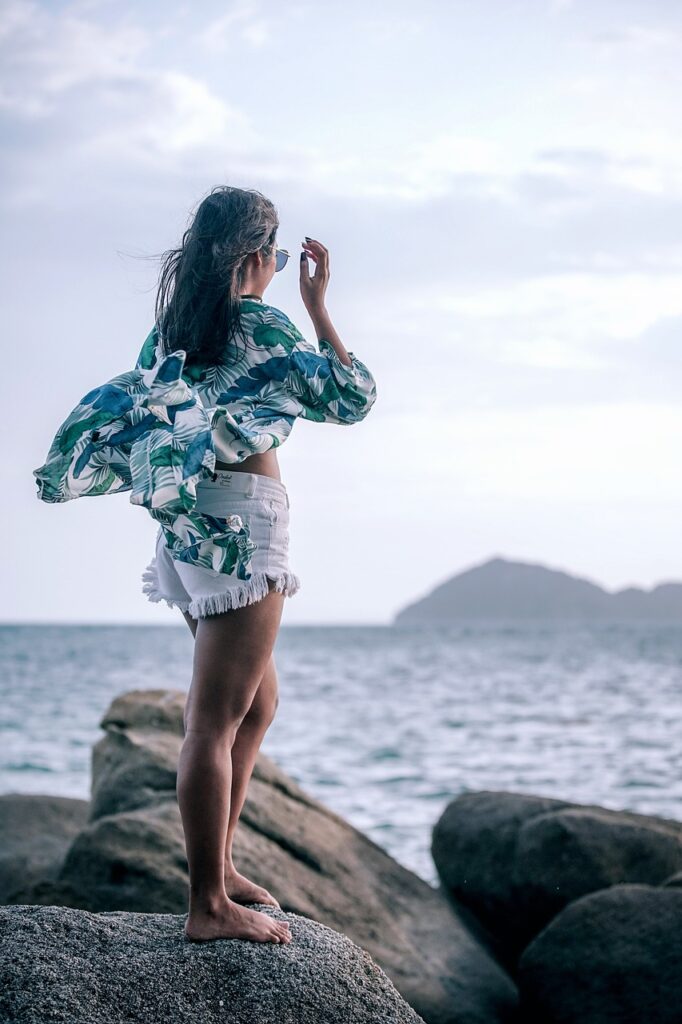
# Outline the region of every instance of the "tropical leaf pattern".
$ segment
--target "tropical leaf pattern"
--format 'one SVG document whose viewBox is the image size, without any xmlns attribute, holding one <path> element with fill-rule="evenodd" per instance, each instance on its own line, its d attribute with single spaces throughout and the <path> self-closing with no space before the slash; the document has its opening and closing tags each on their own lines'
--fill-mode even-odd
<svg viewBox="0 0 682 1024">
<path fill-rule="evenodd" d="M 191 509 L 196 502 L 196 484 L 216 467 L 209 416 L 201 402 L 181 376 L 186 353 L 177 352 L 164 358 L 149 370 L 138 368 L 119 375 L 87 393 L 60 426 L 48 452 L 46 462 L 33 472 L 38 486 L 38 498 L 49 503 L 63 502 L 79 497 L 106 494 L 129 489 L 131 503 L 173 512 L 183 512 Z"/>
<path fill-rule="evenodd" d="M 216 457 L 227 464 L 239 463 L 252 454 L 280 446 L 288 436 L 297 418 L 348 425 L 364 419 L 376 400 L 376 383 L 369 369 L 350 351 L 351 366 L 343 365 L 330 342 L 321 338 L 318 352 L 282 311 L 259 300 L 243 299 L 239 337 L 230 344 L 224 364 L 184 368 L 186 354 L 182 349 L 165 355 L 156 324 L 145 339 L 134 368 L 87 392 L 59 428 L 43 465 L 34 471 L 40 499 L 49 503 L 64 502 L 79 497 L 130 491 L 130 502 L 145 507 L 161 527 L 173 559 L 250 579 L 253 544 L 248 525 L 238 515 L 219 517 L 195 512 L 197 482 L 214 472 Z"/>
<path fill-rule="evenodd" d="M 376 381 L 366 365 L 350 351 L 351 366 L 343 364 L 329 341 L 321 338 L 318 349 L 306 339 L 283 311 L 259 300 L 243 299 L 241 306 L 240 332 L 226 352 L 225 364 L 220 366 L 192 367 L 185 371 L 185 379 L 193 386 L 210 415 L 217 458 L 224 463 L 238 463 L 249 455 L 281 445 L 288 436 L 297 418 L 347 425 L 363 420 L 376 401 Z M 155 325 L 140 350 L 136 366 L 150 368 L 162 357 L 163 348 Z"/>
<path fill-rule="evenodd" d="M 239 579 L 248 580 L 251 575 L 251 556 L 258 546 L 251 541 L 248 524 L 238 515 L 223 517 L 195 512 L 174 516 L 170 522 L 164 513 L 152 512 L 153 517 L 160 522 L 166 543 L 173 558 L 197 566 L 236 575 Z"/>
</svg>

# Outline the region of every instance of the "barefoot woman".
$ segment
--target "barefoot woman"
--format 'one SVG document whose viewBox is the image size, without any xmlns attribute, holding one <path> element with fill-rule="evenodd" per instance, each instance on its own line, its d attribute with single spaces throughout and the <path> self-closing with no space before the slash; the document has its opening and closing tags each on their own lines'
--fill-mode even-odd
<svg viewBox="0 0 682 1024">
<path fill-rule="evenodd" d="M 155 555 L 143 575 L 146 596 L 180 609 L 194 636 L 193 674 L 185 709 L 185 735 L 178 768 L 177 792 L 185 836 L 190 881 L 189 910 L 184 934 L 191 940 L 237 937 L 258 941 L 289 942 L 289 924 L 242 905 L 246 903 L 280 904 L 268 891 L 239 873 L 232 860 L 233 839 L 260 744 L 277 708 L 277 677 L 273 653 L 285 597 L 295 594 L 301 583 L 288 564 L 289 497 L 279 471 L 275 449 L 288 437 L 296 417 L 344 425 L 363 420 L 376 399 L 376 382 L 364 363 L 345 349 L 327 313 L 324 298 L 329 276 L 329 254 L 318 240 L 306 238 L 300 258 L 300 292 L 318 337 L 319 349 L 305 339 L 285 313 L 266 303 L 262 297 L 275 272 L 283 268 L 289 255 L 276 247 L 278 219 L 274 204 L 259 192 L 221 186 L 212 190 L 199 205 L 178 249 L 164 255 L 155 312 L 155 324 L 138 357 L 137 367 L 152 368 L 159 357 L 181 348 L 187 353 L 183 377 L 195 387 L 211 416 L 211 432 L 217 454 L 216 473 L 198 483 L 196 508 L 187 517 L 151 510 L 159 525 Z M 309 274 L 308 257 L 316 264 L 313 277 Z"/>
</svg>

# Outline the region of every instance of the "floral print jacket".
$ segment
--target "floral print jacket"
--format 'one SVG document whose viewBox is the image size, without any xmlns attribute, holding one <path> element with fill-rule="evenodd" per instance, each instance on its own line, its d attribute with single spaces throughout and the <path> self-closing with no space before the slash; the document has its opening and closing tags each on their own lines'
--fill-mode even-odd
<svg viewBox="0 0 682 1024">
<path fill-rule="evenodd" d="M 369 369 L 350 351 L 351 366 L 344 365 L 327 339 L 320 339 L 318 353 L 283 312 L 257 299 L 243 299 L 239 333 L 227 351 L 225 364 L 185 368 L 186 353 L 181 349 L 165 356 L 156 324 L 142 346 L 134 369 L 109 380 L 84 396 L 57 431 L 44 465 L 33 471 L 41 501 L 54 502 L 131 490 L 130 502 L 144 506 L 159 523 L 173 558 L 249 579 L 252 544 L 247 524 L 235 516 L 223 518 L 195 512 L 196 484 L 214 471 L 216 460 L 237 464 L 254 452 L 264 452 L 283 443 L 297 418 L 348 425 L 364 419 L 376 400 L 376 383 Z"/>
</svg>

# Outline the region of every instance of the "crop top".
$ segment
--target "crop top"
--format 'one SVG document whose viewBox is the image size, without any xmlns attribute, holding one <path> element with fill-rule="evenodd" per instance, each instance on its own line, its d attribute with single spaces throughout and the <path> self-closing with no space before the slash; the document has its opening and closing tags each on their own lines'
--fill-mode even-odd
<svg viewBox="0 0 682 1024">
<path fill-rule="evenodd" d="M 226 364 L 184 367 L 182 377 L 193 389 L 210 415 L 212 436 L 217 459 L 228 464 L 239 463 L 252 454 L 261 453 L 281 445 L 289 434 L 297 417 L 320 422 L 351 425 L 366 416 L 376 400 L 376 381 L 364 363 L 349 351 L 350 365 L 342 363 L 330 342 L 323 338 L 319 340 L 320 352 L 304 337 L 284 312 L 258 299 L 244 298 L 241 304 L 240 326 L 226 352 Z M 156 324 L 144 342 L 136 363 L 136 368 L 151 369 L 162 355 L 160 338 Z"/>
</svg>

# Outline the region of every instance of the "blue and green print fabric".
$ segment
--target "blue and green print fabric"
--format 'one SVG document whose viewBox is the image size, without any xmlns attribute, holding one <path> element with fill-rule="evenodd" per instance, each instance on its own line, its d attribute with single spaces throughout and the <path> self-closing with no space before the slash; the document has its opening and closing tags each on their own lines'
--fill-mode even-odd
<svg viewBox="0 0 682 1024">
<path fill-rule="evenodd" d="M 349 350 L 350 366 L 343 364 L 328 340 L 320 339 L 318 352 L 282 311 L 257 299 L 242 299 L 239 330 L 226 349 L 224 363 L 185 367 L 186 353 L 182 349 L 166 354 L 156 324 L 147 336 L 133 369 L 88 392 L 60 427 L 50 447 L 45 464 L 34 471 L 41 501 L 62 502 L 78 497 L 131 490 L 130 502 L 145 507 L 161 527 L 172 558 L 249 580 L 254 549 L 248 526 L 238 515 L 220 517 L 195 512 L 197 482 L 214 472 L 216 460 L 233 465 L 252 455 L 282 445 L 297 418 L 347 425 L 363 420 L 376 400 L 376 381 L 366 365 Z"/>
<path fill-rule="evenodd" d="M 196 500 L 196 483 L 216 466 L 209 418 L 203 405 L 181 376 L 186 353 L 179 351 L 162 359 L 151 370 L 135 369 L 119 375 L 88 392 L 60 426 L 48 452 L 45 464 L 33 471 L 38 487 L 38 498 L 49 503 L 64 502 L 78 497 L 108 494 L 129 490 L 131 503 L 176 514 L 192 510 Z"/>
<path fill-rule="evenodd" d="M 318 342 L 320 351 L 305 338 L 284 312 L 258 299 L 242 299 L 240 313 L 240 331 L 227 347 L 224 364 L 188 367 L 183 375 L 212 415 L 213 438 L 218 460 L 225 463 L 239 463 L 248 456 L 280 446 L 288 436 L 297 418 L 344 425 L 349 425 L 364 419 L 376 400 L 376 382 L 366 365 L 350 351 L 351 366 L 342 363 L 330 342 L 323 338 Z M 151 368 L 163 354 L 162 342 L 155 325 L 144 342 L 135 366 Z"/>
</svg>

